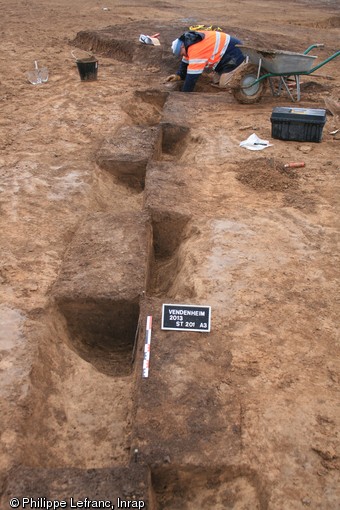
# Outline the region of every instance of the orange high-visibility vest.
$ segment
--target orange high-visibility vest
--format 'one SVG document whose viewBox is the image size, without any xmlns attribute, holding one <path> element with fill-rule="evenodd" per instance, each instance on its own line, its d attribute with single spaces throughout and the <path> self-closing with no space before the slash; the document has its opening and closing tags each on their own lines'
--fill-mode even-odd
<svg viewBox="0 0 340 510">
<path fill-rule="evenodd" d="M 213 67 L 220 61 L 230 42 L 230 35 L 216 31 L 199 31 L 199 33 L 203 33 L 205 36 L 203 40 L 188 47 L 187 53 L 187 57 L 183 57 L 182 61 L 188 64 L 187 71 L 188 74 L 201 74 L 206 67 Z"/>
</svg>

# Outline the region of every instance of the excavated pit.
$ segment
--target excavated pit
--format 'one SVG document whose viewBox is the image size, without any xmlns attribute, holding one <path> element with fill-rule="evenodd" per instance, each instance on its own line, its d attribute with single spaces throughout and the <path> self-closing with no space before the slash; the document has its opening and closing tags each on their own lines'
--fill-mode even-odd
<svg viewBox="0 0 340 510">
<path fill-rule="evenodd" d="M 69 337 L 69 344 L 83 358 L 94 365 L 97 370 L 109 375 L 122 376 L 130 373 L 132 353 L 139 317 L 139 300 L 146 287 L 148 279 L 147 271 L 151 241 L 151 232 L 145 217 L 140 214 L 132 212 L 118 214 L 98 213 L 88 217 L 75 235 L 65 259 L 59 278 L 53 288 L 52 295 L 58 308 L 66 320 Z"/>
<path fill-rule="evenodd" d="M 99 371 L 107 375 L 124 376 L 131 374 L 133 350 L 139 318 L 139 303 L 131 301 L 114 301 L 106 299 L 82 299 L 76 300 L 66 299 L 58 301 L 58 307 L 66 320 L 69 338 L 69 345 L 85 360 L 90 363 Z"/>
<path fill-rule="evenodd" d="M 117 182 L 137 192 L 144 191 L 146 170 L 150 158 L 159 158 L 161 151 L 161 132 L 158 127 L 138 126 L 122 126 L 113 137 L 104 141 L 97 155 L 96 161 L 99 167 L 113 175 Z"/>
<path fill-rule="evenodd" d="M 178 22 L 165 25 L 153 22 L 150 27 L 150 22 L 143 23 L 139 21 L 134 22 L 130 22 L 128 29 L 129 36 L 127 39 L 126 25 L 113 25 L 97 30 L 91 30 L 81 31 L 77 33 L 75 38 L 71 42 L 72 45 L 88 51 L 101 53 L 103 55 L 124 63 L 137 63 L 140 69 L 146 69 L 151 66 L 153 68 L 156 66 L 165 73 L 170 74 L 176 71 L 178 64 L 174 58 L 171 49 L 171 43 L 178 34 L 183 32 L 183 23 Z M 139 42 L 139 38 L 140 34 L 148 34 L 151 29 L 153 33 L 161 33 L 161 40 L 162 44 L 158 46 L 149 45 Z"/>
<path fill-rule="evenodd" d="M 30 389 L 27 404 L 32 410 L 25 424 L 30 433 L 30 439 L 23 453 L 23 464 L 28 466 L 52 468 L 67 467 L 101 468 L 116 465 L 127 465 L 130 457 L 130 436 L 133 410 L 134 380 L 134 367 L 133 362 L 138 336 L 138 326 L 140 311 L 140 300 L 148 281 L 147 267 L 151 248 L 151 230 L 146 217 L 138 212 L 105 213 L 101 212 L 89 215 L 79 227 L 68 248 L 57 280 L 51 290 L 51 305 L 45 317 L 41 317 L 39 330 L 31 332 L 39 341 L 39 354 L 32 370 Z"/>
<path fill-rule="evenodd" d="M 145 90 L 138 90 L 134 91 L 134 95 L 136 99 L 139 99 L 150 105 L 158 108 L 158 112 L 162 115 L 162 110 L 167 99 L 170 93 L 156 89 L 147 89 Z"/>
<path fill-rule="evenodd" d="M 167 156 L 171 156 L 173 158 L 179 159 L 183 153 L 187 145 L 188 137 L 190 130 L 187 126 L 178 125 L 168 122 L 161 122 L 162 134 L 162 144 L 163 158 Z"/>
<path fill-rule="evenodd" d="M 153 242 L 155 258 L 159 260 L 173 256 L 176 252 L 185 236 L 185 228 L 188 226 L 189 218 L 179 214 L 167 212 L 154 211 L 152 215 L 153 235 Z"/>
<path fill-rule="evenodd" d="M 126 353 L 96 348 L 90 351 L 88 360 L 75 349 L 65 318 L 54 306 L 40 316 L 39 323 L 33 324 L 30 332 L 34 338 L 39 338 L 39 350 L 33 364 L 30 376 L 29 391 L 24 403 L 30 410 L 25 422 L 25 428 L 27 439 L 21 453 L 21 465 L 36 468 L 48 469 L 63 468 L 99 469 L 127 465 L 130 455 L 130 438 L 133 409 L 133 374 L 125 375 L 130 371 L 131 349 Z M 85 318 L 88 322 L 91 317 Z M 33 480 L 35 475 L 32 470 Z M 123 366 L 117 366 L 118 362 Z"/>
<path fill-rule="evenodd" d="M 123 111 L 130 117 L 134 126 L 158 126 L 162 116 L 163 107 L 168 97 L 168 93 L 159 90 L 147 89 L 146 90 L 134 91 L 132 98 L 121 106 Z"/>
<path fill-rule="evenodd" d="M 143 45 L 138 42 L 138 36 L 132 41 L 121 36 L 121 38 L 117 37 L 117 31 L 118 27 L 108 27 L 104 29 L 96 31 L 80 31 L 72 42 L 73 45 L 92 52 L 99 52 L 107 57 L 114 58 L 119 61 L 129 63 L 136 61 L 144 62 L 147 60 L 154 62 L 160 62 L 162 58 L 162 48 L 155 46 L 151 46 Z"/>
<path fill-rule="evenodd" d="M 180 252 L 181 245 L 188 236 L 188 232 L 190 229 L 190 218 L 173 212 L 163 211 L 153 211 L 151 214 L 152 221 L 153 241 L 153 252 L 150 258 L 150 270 L 149 268 L 150 277 L 148 289 L 148 294 L 160 296 L 161 295 L 166 296 L 169 292 L 174 282 L 174 277 L 179 271 L 182 262 Z"/>
</svg>

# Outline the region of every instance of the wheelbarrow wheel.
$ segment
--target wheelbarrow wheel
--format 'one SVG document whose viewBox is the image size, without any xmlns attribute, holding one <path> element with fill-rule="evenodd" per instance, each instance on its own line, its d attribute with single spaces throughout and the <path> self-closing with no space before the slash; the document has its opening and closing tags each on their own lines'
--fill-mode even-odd
<svg viewBox="0 0 340 510">
<path fill-rule="evenodd" d="M 241 65 L 239 69 L 235 72 L 235 76 L 233 78 L 231 87 L 234 98 L 240 103 L 245 104 L 250 104 L 258 102 L 263 96 L 267 88 L 267 79 L 262 80 L 252 85 L 257 80 L 258 70 L 257 66 L 249 63 Z"/>
</svg>

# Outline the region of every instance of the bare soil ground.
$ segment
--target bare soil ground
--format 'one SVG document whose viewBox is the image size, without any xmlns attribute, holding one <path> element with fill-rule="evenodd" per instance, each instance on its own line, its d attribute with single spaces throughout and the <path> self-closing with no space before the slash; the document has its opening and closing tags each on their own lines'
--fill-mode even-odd
<svg viewBox="0 0 340 510">
<path fill-rule="evenodd" d="M 339 57 L 302 80 L 302 101 L 296 105 L 287 95 L 273 97 L 269 90 L 257 105 L 240 105 L 230 92 L 211 87 L 208 76 L 203 76 L 193 95 L 170 90 L 163 81 L 179 64 L 170 52 L 170 42 L 193 24 L 216 25 L 254 47 L 301 52 L 315 42 L 325 46 L 312 51 L 320 62 L 339 49 L 340 13 L 338 1 L 277 1 L 185 2 L 57 0 L 1 1 L 0 158 L 1 263 L 0 268 L 0 396 L 0 486 L 1 508 L 8 509 L 11 497 L 46 498 L 53 500 L 110 500 L 117 508 L 117 497 L 144 502 L 151 510 L 220 509 L 249 510 L 340 509 L 339 444 L 339 136 L 340 120 L 334 107 L 340 100 Z M 328 109 L 321 143 L 272 140 L 270 116 L 274 106 L 293 106 Z M 162 331 L 161 327 L 162 303 L 210 305 L 212 310 L 211 333 Z M 81 82 L 72 51 L 80 57 L 92 51 L 99 60 L 97 81 Z M 150 371 L 148 379 L 141 378 L 146 317 L 153 316 Z M 49 82 L 38 85 L 29 84 L 25 73 L 34 69 L 34 60 L 49 70 Z M 238 147 L 253 132 L 273 145 L 257 153 Z M 160 32 L 160 48 L 139 44 L 138 36 Z M 285 162 L 304 161 L 304 168 L 284 169 Z"/>
</svg>

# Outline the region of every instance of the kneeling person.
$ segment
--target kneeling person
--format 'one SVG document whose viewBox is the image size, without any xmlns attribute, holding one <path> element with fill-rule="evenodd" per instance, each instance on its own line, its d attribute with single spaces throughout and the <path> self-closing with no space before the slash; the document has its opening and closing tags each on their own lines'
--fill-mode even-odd
<svg viewBox="0 0 340 510">
<path fill-rule="evenodd" d="M 243 43 L 241 41 L 225 33 L 217 31 L 200 31 L 187 31 L 172 43 L 172 50 L 175 55 L 183 57 L 180 66 L 176 74 L 170 75 L 166 81 L 175 81 L 184 80 L 182 92 L 190 92 L 194 91 L 197 80 L 206 68 L 214 70 L 214 81 L 219 83 L 220 87 L 225 87 L 232 72 L 245 60 L 241 50 L 235 45 Z"/>
</svg>

